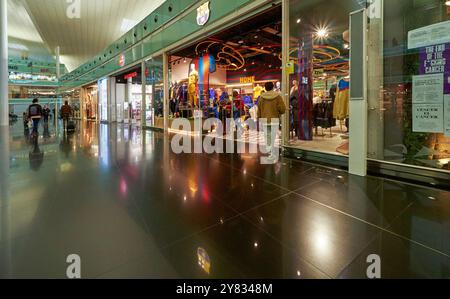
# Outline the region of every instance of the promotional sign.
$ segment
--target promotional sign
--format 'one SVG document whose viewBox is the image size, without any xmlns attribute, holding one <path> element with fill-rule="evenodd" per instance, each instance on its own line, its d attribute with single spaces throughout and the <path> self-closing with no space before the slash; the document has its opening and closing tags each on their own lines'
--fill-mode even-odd
<svg viewBox="0 0 450 299">
<path fill-rule="evenodd" d="M 430 133 L 444 133 L 444 107 L 443 102 L 444 76 L 441 72 L 440 74 L 436 74 L 413 76 L 413 132 Z"/>
<path fill-rule="evenodd" d="M 435 45 L 439 44 L 450 43 L 450 21 L 443 22 L 420 28 L 409 32 L 408 35 L 408 49 L 413 49 Z"/>
<path fill-rule="evenodd" d="M 444 119 L 443 104 L 414 104 L 413 107 L 413 132 L 434 133 L 442 133 L 444 130 Z"/>
<path fill-rule="evenodd" d="M 209 21 L 210 15 L 210 3 L 209 1 L 201 5 L 197 10 L 197 23 L 199 26 L 203 26 Z"/>
<path fill-rule="evenodd" d="M 419 70 L 421 75 L 434 74 L 444 74 L 444 94 L 450 94 L 450 43 L 446 43 L 448 44 L 444 44 L 429 46 L 422 49 L 420 55 L 420 68 Z"/>
<path fill-rule="evenodd" d="M 429 75 L 425 75 L 413 76 L 413 104 L 422 104 L 429 103 L 442 104 L 443 100 L 444 78 L 443 74 L 433 74 Z"/>
</svg>

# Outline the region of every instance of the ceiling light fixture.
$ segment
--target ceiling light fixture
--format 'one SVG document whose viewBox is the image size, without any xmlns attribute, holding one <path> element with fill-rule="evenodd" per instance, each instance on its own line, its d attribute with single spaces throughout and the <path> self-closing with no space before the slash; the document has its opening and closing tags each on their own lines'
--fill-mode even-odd
<svg viewBox="0 0 450 299">
<path fill-rule="evenodd" d="M 301 21 L 300 17 L 299 19 L 296 20 L 298 21 L 296 21 L 298 25 Z"/>
<path fill-rule="evenodd" d="M 329 36 L 328 29 L 325 27 L 321 28 L 318 28 L 316 32 L 316 36 L 321 39 L 325 38 Z"/>
</svg>

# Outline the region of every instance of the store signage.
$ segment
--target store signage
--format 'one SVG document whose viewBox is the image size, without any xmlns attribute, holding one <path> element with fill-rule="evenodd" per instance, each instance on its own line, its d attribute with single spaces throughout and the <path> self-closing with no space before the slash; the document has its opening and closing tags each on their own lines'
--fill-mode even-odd
<svg viewBox="0 0 450 299">
<path fill-rule="evenodd" d="M 122 53 L 119 58 L 119 65 L 120 67 L 124 67 L 126 62 L 125 57 L 124 53 L 123 55 Z"/>
<path fill-rule="evenodd" d="M 197 23 L 199 26 L 203 26 L 209 21 L 210 15 L 210 0 L 202 5 L 197 9 Z"/>
<path fill-rule="evenodd" d="M 291 61 L 287 63 L 286 66 L 287 73 L 290 74 L 290 75 L 295 73 L 295 65 L 294 61 Z"/>
<path fill-rule="evenodd" d="M 137 72 L 133 72 L 133 73 L 128 74 L 124 76 L 124 79 L 127 80 L 131 78 L 134 78 L 138 76 L 138 73 Z"/>
<path fill-rule="evenodd" d="M 323 76 L 325 71 L 323 70 L 325 69 L 314 69 L 314 76 L 317 77 Z"/>
<path fill-rule="evenodd" d="M 254 83 L 255 81 L 255 76 L 250 76 L 252 77 L 242 77 L 240 78 L 240 82 L 241 84 Z"/>
</svg>

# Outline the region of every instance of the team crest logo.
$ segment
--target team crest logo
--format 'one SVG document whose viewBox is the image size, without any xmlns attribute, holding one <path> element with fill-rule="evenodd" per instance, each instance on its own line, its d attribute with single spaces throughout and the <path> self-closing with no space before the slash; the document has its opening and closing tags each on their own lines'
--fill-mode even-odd
<svg viewBox="0 0 450 299">
<path fill-rule="evenodd" d="M 199 26 L 203 26 L 204 25 L 208 22 L 210 15 L 210 3 L 209 1 L 204 4 L 200 6 L 197 10 L 197 22 Z"/>
</svg>

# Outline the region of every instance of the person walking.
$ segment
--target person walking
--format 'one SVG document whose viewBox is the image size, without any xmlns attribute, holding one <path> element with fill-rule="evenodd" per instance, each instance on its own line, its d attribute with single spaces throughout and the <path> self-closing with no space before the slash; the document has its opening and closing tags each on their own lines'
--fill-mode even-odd
<svg viewBox="0 0 450 299">
<path fill-rule="evenodd" d="M 61 117 L 63 121 L 63 125 L 64 131 L 67 131 L 67 126 L 69 122 L 70 116 L 71 118 L 73 114 L 73 110 L 69 104 L 68 101 L 65 101 L 65 103 L 61 108 Z"/>
<path fill-rule="evenodd" d="M 43 113 L 44 123 L 47 124 L 49 120 L 51 110 L 50 112 L 50 109 L 47 107 L 49 106 L 44 106 Z"/>
<path fill-rule="evenodd" d="M 279 120 L 282 115 L 286 113 L 286 106 L 282 97 L 279 92 L 274 91 L 274 85 L 271 81 L 265 84 L 265 88 L 266 92 L 262 93 L 258 105 L 258 120 L 264 120 L 263 124 L 264 128 L 267 151 L 271 154 L 271 158 L 274 158 L 272 149 L 275 145 L 275 141 L 272 137 L 274 130 L 279 131 Z"/>
<path fill-rule="evenodd" d="M 42 111 L 42 107 L 43 106 L 39 105 L 39 101 L 36 97 L 28 108 L 28 112 L 27 114 L 29 119 L 32 121 L 33 127 L 32 131 L 33 137 L 37 137 L 38 133 L 39 124 L 43 114 Z"/>
</svg>

